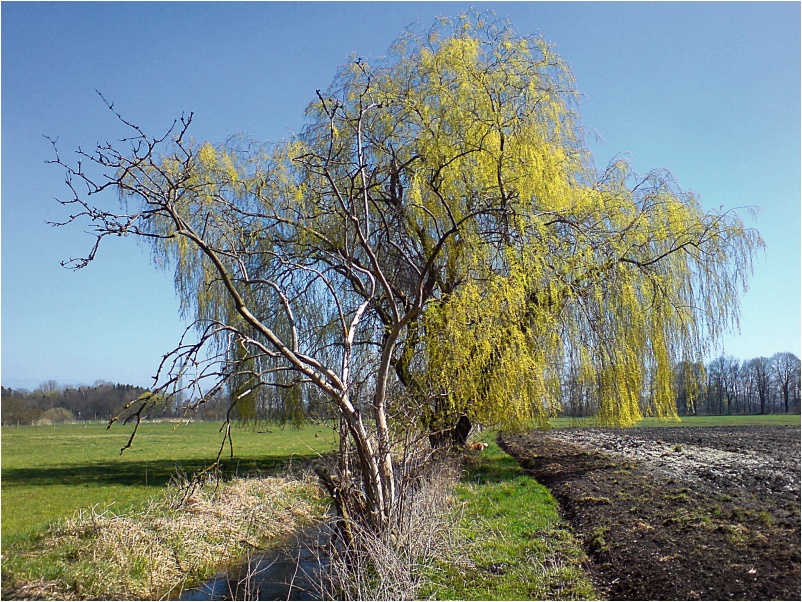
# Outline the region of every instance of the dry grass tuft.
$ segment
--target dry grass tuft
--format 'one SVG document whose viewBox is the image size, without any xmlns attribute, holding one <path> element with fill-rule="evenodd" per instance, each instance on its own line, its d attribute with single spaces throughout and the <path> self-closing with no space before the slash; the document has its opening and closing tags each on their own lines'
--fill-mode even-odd
<svg viewBox="0 0 802 602">
<path fill-rule="evenodd" d="M 13 599 L 24 600 L 75 600 L 79 599 L 74 593 L 67 588 L 63 582 L 40 578 L 35 580 L 26 582 L 18 581 L 10 588 L 14 595 Z"/>
</svg>

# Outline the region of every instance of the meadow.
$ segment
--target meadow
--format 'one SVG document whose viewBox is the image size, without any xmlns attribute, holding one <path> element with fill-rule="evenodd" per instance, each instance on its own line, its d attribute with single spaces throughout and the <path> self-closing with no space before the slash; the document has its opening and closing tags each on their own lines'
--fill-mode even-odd
<svg viewBox="0 0 802 602">
<path fill-rule="evenodd" d="M 131 504 L 145 500 L 166 484 L 178 468 L 190 474 L 214 462 L 222 442 L 219 423 L 194 422 L 186 423 L 143 423 L 132 447 L 119 454 L 128 440 L 130 428 L 119 425 L 107 430 L 105 423 L 88 423 L 45 426 L 2 427 L 2 539 L 6 543 L 40 533 L 51 521 L 71 516 L 79 508 L 96 506 L 100 509 L 113 505 L 117 513 Z M 307 458 L 335 449 L 335 432 L 323 425 L 308 425 L 298 429 L 273 425 L 256 429 L 232 428 L 235 458 L 231 462 L 227 443 L 222 462 L 227 470 L 243 474 L 253 471 L 275 470 L 294 458 Z M 799 415 L 770 415 L 766 416 L 706 416 L 686 417 L 680 422 L 665 422 L 647 419 L 638 426 L 734 426 L 757 424 L 777 426 L 801 424 Z M 554 421 L 554 427 L 591 424 L 591 420 L 559 418 Z"/>
<path fill-rule="evenodd" d="M 217 423 L 143 423 L 132 448 L 119 452 L 128 440 L 130 429 L 88 423 L 75 425 L 8 427 L 2 428 L 2 539 L 4 563 L 4 578 L 29 580 L 44 574 L 49 579 L 72 572 L 63 568 L 71 551 L 41 556 L 42 535 L 82 510 L 93 507 L 98 514 L 109 508 L 116 514 L 136 513 L 136 509 L 162 493 L 178 467 L 187 473 L 206 467 L 216 458 L 222 439 Z M 428 594 L 436 594 L 440 599 L 504 597 L 518 598 L 528 594 L 554 592 L 555 583 L 575 589 L 578 598 L 593 598 L 593 590 L 581 567 L 583 554 L 561 522 L 555 501 L 546 489 L 525 475 L 515 462 L 494 444 L 494 431 L 481 434 L 491 445 L 483 454 L 471 457 L 456 492 L 461 519 L 460 526 L 470 564 L 491 567 L 475 574 L 469 567 L 443 564 L 431 578 Z M 227 445 L 222 459 L 227 474 L 282 473 L 291 462 L 306 460 L 335 448 L 334 432 L 324 426 L 309 425 L 298 429 L 269 426 L 259 430 L 233 429 L 234 459 L 230 460 Z M 550 557 L 569 558 L 568 562 L 542 572 Z M 520 565 L 520 571 L 492 574 L 496 566 Z M 539 533 L 551 535 L 533 550 L 532 536 Z M 538 563 L 525 561 L 537 557 Z"/>
<path fill-rule="evenodd" d="M 68 517 L 81 508 L 97 508 L 98 512 L 110 507 L 117 513 L 156 494 L 179 470 L 189 474 L 213 464 L 221 445 L 220 424 L 208 422 L 172 423 L 143 423 L 131 447 L 120 453 L 131 433 L 130 427 L 116 426 L 107 431 L 105 423 L 92 423 L 46 426 L 2 427 L 2 539 L 4 545 L 35 536 L 54 521 Z M 333 430 L 321 425 L 308 425 L 299 429 L 271 426 L 258 429 L 232 429 L 234 459 L 230 460 L 230 451 L 227 442 L 221 459 L 225 472 L 244 475 L 250 472 L 268 472 L 282 469 L 294 459 L 307 459 L 334 449 L 335 441 Z"/>
</svg>

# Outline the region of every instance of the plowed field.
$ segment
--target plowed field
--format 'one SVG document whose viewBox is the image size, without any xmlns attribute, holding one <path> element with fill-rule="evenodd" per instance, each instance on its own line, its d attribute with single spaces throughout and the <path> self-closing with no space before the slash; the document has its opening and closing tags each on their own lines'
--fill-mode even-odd
<svg viewBox="0 0 802 602">
<path fill-rule="evenodd" d="M 684 427 L 623 430 L 615 429 L 560 429 L 499 437 L 500 444 L 521 466 L 552 491 L 565 517 L 583 540 L 592 563 L 590 570 L 601 592 L 613 600 L 800 600 L 800 428 L 748 426 L 743 427 Z"/>
</svg>

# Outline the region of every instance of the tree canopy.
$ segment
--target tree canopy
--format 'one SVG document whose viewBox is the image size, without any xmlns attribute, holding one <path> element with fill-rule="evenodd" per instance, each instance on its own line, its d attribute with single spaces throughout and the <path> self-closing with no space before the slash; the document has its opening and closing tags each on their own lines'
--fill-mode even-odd
<svg viewBox="0 0 802 602">
<path fill-rule="evenodd" d="M 481 423 L 524 424 L 535 418 L 545 423 L 555 409 L 567 370 L 598 396 L 602 422 L 628 425 L 640 418 L 639 399 L 651 395 L 658 415 L 674 415 L 673 366 L 680 361 L 697 361 L 722 332 L 738 324 L 738 299 L 762 239 L 732 211 L 705 211 L 694 194 L 682 190 L 665 170 L 638 176 L 624 159 L 598 170 L 585 145 L 572 72 L 540 36 L 524 36 L 487 14 L 466 14 L 454 21 L 441 19 L 426 33 L 402 33 L 385 59 L 352 58 L 306 108 L 307 124 L 300 135 L 268 147 L 238 136 L 218 145 L 189 138 L 191 116 L 182 116 L 164 136 L 153 138 L 125 120 L 134 132 L 121 149 L 105 144 L 83 155 L 102 175 L 63 162 L 74 197 L 63 202 L 78 209 L 69 219 L 89 218 L 99 237 L 89 256 L 70 263 L 84 267 L 106 235 L 135 235 L 151 242 L 156 262 L 173 268 L 183 312 L 193 319 L 195 333 L 165 357 L 159 372 L 163 389 L 193 386 L 197 398 L 227 389 L 234 405 L 264 404 L 302 411 L 311 394 L 327 399 L 343 420 L 343 433 L 355 446 L 369 506 L 388 514 L 394 495 L 393 451 L 398 433 L 439 428 L 461 414 Z M 93 205 L 89 196 L 115 189 L 124 203 L 121 211 Z M 75 183 L 88 185 L 88 197 Z"/>
</svg>

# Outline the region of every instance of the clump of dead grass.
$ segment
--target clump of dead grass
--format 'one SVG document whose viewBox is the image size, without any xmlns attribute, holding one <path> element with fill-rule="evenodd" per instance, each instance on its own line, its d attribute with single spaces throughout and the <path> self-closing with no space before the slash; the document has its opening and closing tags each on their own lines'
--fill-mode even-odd
<svg viewBox="0 0 802 602">
<path fill-rule="evenodd" d="M 69 589 L 63 581 L 55 580 L 49 580 L 42 577 L 37 579 L 28 581 L 20 580 L 16 580 L 8 589 L 12 596 L 7 599 L 28 600 L 75 600 L 79 599 L 74 592 Z"/>
<path fill-rule="evenodd" d="M 358 600 L 415 600 L 421 587 L 430 577 L 433 567 L 443 559 L 454 557 L 459 544 L 458 535 L 459 513 L 455 511 L 454 485 L 459 477 L 459 468 L 453 461 L 441 461 L 428 466 L 415 478 L 400 482 L 399 502 L 391 519 L 392 528 L 379 533 L 356 520 L 350 524 L 355 545 L 348 550 L 343 546 L 333 546 L 322 574 L 320 595 L 323 599 Z"/>
<path fill-rule="evenodd" d="M 258 478 L 238 478 L 222 483 L 210 479 L 201 484 L 185 481 L 171 484 L 164 493 L 137 510 L 121 514 L 93 509 L 81 510 L 72 518 L 55 525 L 44 538 L 42 551 L 52 556 L 55 550 L 63 565 L 59 579 L 21 584 L 29 596 L 48 599 L 161 599 L 174 596 L 185 588 L 211 576 L 224 564 L 235 562 L 272 539 L 287 536 L 301 526 L 321 518 L 325 511 L 323 494 L 316 482 L 310 478 L 262 477 Z"/>
</svg>

